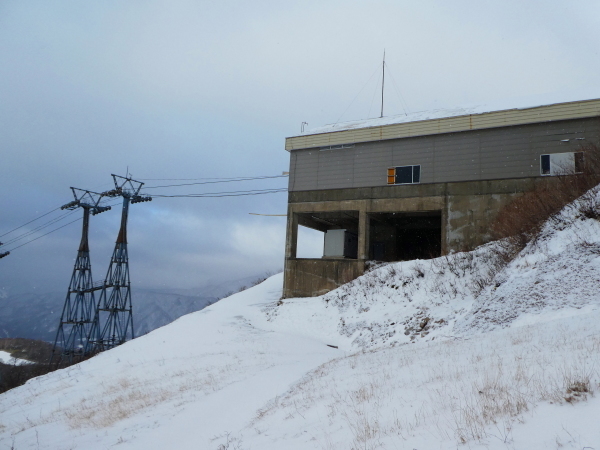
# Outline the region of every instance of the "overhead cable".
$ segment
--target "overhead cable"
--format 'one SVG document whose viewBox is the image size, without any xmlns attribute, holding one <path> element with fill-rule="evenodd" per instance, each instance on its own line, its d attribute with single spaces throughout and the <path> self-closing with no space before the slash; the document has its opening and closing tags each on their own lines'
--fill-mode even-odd
<svg viewBox="0 0 600 450">
<path fill-rule="evenodd" d="M 9 231 L 1 235 L 0 234 L 0 238 L 19 229 L 24 227 L 29 224 L 40 219 L 41 218 L 46 216 L 50 214 L 55 211 L 60 210 L 60 206 L 52 210 L 33 219 L 28 222 Z"/>
<path fill-rule="evenodd" d="M 251 177 L 243 178 L 227 179 L 219 181 L 208 181 L 193 183 L 188 183 L 168 185 L 152 186 L 147 186 L 143 189 L 150 189 L 168 187 L 174 187 L 185 186 L 198 185 L 219 183 L 223 183 L 243 181 L 249 181 L 266 179 L 270 179 L 286 177 L 289 175 L 278 175 L 276 176 L 271 176 Z"/>
<path fill-rule="evenodd" d="M 139 180 L 144 181 L 188 181 L 209 180 L 234 180 L 250 178 L 256 178 L 269 177 L 267 176 L 258 176 L 254 177 L 246 176 L 241 177 L 212 177 L 190 178 L 145 178 L 147 179 L 142 178 Z M 287 173 L 282 174 L 287 176 Z"/>
<path fill-rule="evenodd" d="M 172 198 L 191 198 L 230 197 L 243 196 L 268 194 L 273 193 L 286 192 L 288 188 L 277 188 L 273 189 L 258 190 L 248 191 L 230 191 L 210 193 L 190 194 L 171 195 L 167 195 L 153 194 L 153 197 Z"/>
<path fill-rule="evenodd" d="M 55 223 L 60 221 L 73 213 L 73 211 L 67 211 L 61 215 L 47 222 L 21 234 L 5 242 L 6 245 L 11 244 L 18 241 L 23 239 L 33 234 L 38 231 L 54 224 Z"/>
<path fill-rule="evenodd" d="M 19 248 L 37 240 L 45 236 L 61 229 L 77 221 L 81 220 L 81 218 L 76 219 L 50 231 L 33 239 L 22 244 L 9 250 L 11 252 Z"/>
<path fill-rule="evenodd" d="M 63 228 L 69 225 L 82 219 L 81 217 L 60 226 L 49 231 L 37 237 L 30 240 L 8 250 L 11 252 L 15 250 L 39 239 L 50 234 Z M 73 212 L 69 212 L 69 214 L 65 214 L 58 219 L 61 220 L 65 218 Z M 114 206 L 118 204 L 119 203 L 115 203 L 109 206 Z M 58 221 L 59 220 L 55 220 L 54 223 Z M 13 242 L 15 241 L 14 239 Z"/>
</svg>

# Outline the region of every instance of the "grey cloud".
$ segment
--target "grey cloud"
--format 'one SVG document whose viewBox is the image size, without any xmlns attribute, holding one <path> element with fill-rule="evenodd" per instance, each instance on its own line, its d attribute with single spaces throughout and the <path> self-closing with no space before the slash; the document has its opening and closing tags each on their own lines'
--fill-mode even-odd
<svg viewBox="0 0 600 450">
<path fill-rule="evenodd" d="M 0 3 L 0 234 L 70 199 L 69 186 L 100 190 L 110 187 L 110 173 L 123 174 L 127 168 L 138 178 L 192 178 L 279 174 L 288 168 L 288 155 L 283 149 L 285 136 L 298 134 L 302 120 L 312 126 L 378 115 L 378 80 L 383 48 L 390 72 L 386 82 L 386 114 L 402 114 L 402 102 L 412 110 L 502 102 L 507 108 L 523 102 L 565 101 L 600 95 L 595 78 L 600 68 L 597 56 L 600 33 L 595 19 L 600 11 L 597 2 L 531 1 L 480 2 L 476 0 L 407 2 L 384 1 L 282 2 L 213 2 L 183 0 L 171 2 L 118 2 L 80 3 L 52 1 Z M 280 214 L 286 211 L 286 194 L 217 199 L 159 199 L 132 207 L 130 245 L 133 282 L 138 286 L 192 287 L 214 279 L 228 279 L 282 267 L 284 219 L 249 216 L 249 212 Z M 79 222 L 29 244 L 0 261 L 0 287 L 16 291 L 66 288 L 79 238 Z M 118 227 L 118 207 L 92 219 L 92 261 L 96 279 L 104 276 Z M 286 186 L 285 180 L 159 189 L 153 193 L 208 192 Z"/>
</svg>

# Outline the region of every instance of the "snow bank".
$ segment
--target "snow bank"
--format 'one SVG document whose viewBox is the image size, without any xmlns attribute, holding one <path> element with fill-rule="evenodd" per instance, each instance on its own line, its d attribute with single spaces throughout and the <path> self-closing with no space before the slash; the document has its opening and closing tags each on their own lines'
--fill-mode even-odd
<svg viewBox="0 0 600 450">
<path fill-rule="evenodd" d="M 264 309 L 275 329 L 293 331 L 327 340 L 343 349 L 356 351 L 416 342 L 467 336 L 510 326 L 515 326 L 595 311 L 600 307 L 600 221 L 586 217 L 581 211 L 591 201 L 600 204 L 597 188 L 569 206 L 545 225 L 538 239 L 532 242 L 507 265 L 503 262 L 505 246 L 495 241 L 470 252 L 454 254 L 431 260 L 401 262 L 384 265 L 321 297 L 305 299 L 289 299 Z"/>
</svg>

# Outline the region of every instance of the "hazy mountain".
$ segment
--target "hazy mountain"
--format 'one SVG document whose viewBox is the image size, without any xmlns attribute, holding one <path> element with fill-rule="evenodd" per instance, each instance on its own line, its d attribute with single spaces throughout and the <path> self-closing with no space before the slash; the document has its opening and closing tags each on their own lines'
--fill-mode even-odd
<svg viewBox="0 0 600 450">
<path fill-rule="evenodd" d="M 132 299 L 134 314 L 134 327 L 136 336 L 141 335 L 167 324 L 182 316 L 191 312 L 200 310 L 228 294 L 236 291 L 245 286 L 249 286 L 259 277 L 250 277 L 242 279 L 208 285 L 192 289 L 156 289 L 150 290 L 137 288 L 132 290 Z M 50 342 L 54 342 L 55 336 L 66 295 L 64 292 L 12 294 L 3 290 L 0 294 L 0 337 L 15 337 L 44 340 Z"/>
</svg>

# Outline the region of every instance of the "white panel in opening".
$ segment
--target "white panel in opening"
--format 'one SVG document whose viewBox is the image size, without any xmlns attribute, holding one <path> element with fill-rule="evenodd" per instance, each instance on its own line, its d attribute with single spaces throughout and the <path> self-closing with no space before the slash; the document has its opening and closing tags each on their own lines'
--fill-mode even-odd
<svg viewBox="0 0 600 450">
<path fill-rule="evenodd" d="M 583 152 L 567 152 L 563 153 L 558 153 L 541 155 L 540 164 L 541 175 L 565 175 L 579 173 L 582 171 L 583 159 Z"/>
<path fill-rule="evenodd" d="M 331 230 L 328 230 L 325 234 L 323 257 L 357 258 L 358 240 L 358 236 L 344 229 L 335 229 Z"/>
</svg>

